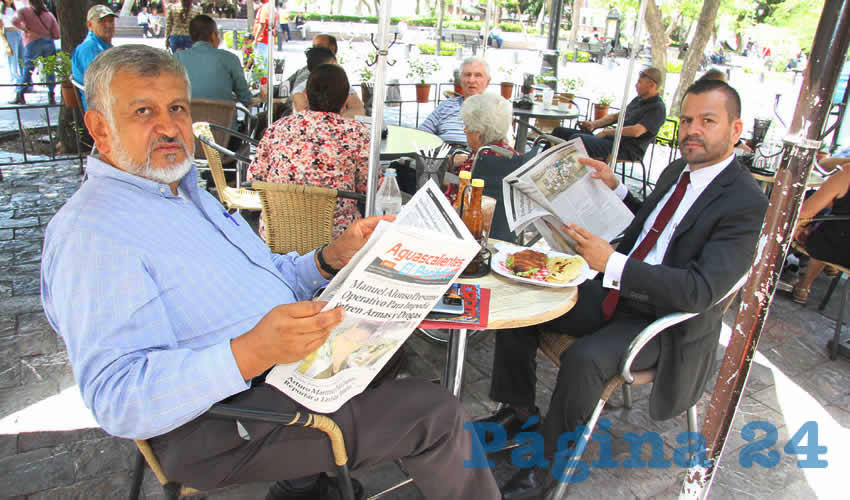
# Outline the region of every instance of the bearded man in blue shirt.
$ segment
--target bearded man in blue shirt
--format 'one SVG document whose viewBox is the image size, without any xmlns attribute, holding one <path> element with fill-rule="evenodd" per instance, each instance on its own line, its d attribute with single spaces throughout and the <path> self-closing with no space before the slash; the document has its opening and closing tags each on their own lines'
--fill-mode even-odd
<svg viewBox="0 0 850 500">
<path fill-rule="evenodd" d="M 333 469 L 333 457 L 322 433 L 262 423 L 241 422 L 248 439 L 241 437 L 235 422 L 204 415 L 213 404 L 224 399 L 235 406 L 277 411 L 298 411 L 299 405 L 274 388 L 257 379 L 275 364 L 299 361 L 319 347 L 344 316 L 342 308 L 321 312 L 322 304 L 310 300 L 366 241 L 381 218 L 361 219 L 330 244 L 307 254 L 274 255 L 239 214 L 230 214 L 210 194 L 198 189 L 189 108 L 190 84 L 185 69 L 165 51 L 141 45 L 126 45 L 103 52 L 89 67 L 85 81 L 91 105 L 84 118 L 100 154 L 88 160 L 88 178 L 51 221 L 46 232 L 42 264 L 42 302 L 52 327 L 63 336 L 82 397 L 106 432 L 121 437 L 148 440 L 169 478 L 202 490 L 244 482 L 301 478 L 298 485 L 279 480 L 270 491 L 270 497 L 313 498 L 319 488 L 318 473 Z M 386 382 L 351 399 L 331 416 L 341 427 L 353 469 L 400 458 L 426 498 L 499 498 L 499 492 L 489 469 L 463 468 L 463 460 L 482 452 L 477 438 L 461 428 L 467 418 L 458 399 L 428 381 L 406 379 Z"/>
<path fill-rule="evenodd" d="M 86 70 L 93 60 L 102 52 L 112 47 L 111 42 L 115 32 L 115 23 L 117 16 L 112 10 L 103 5 L 95 5 L 87 12 L 87 26 L 89 31 L 85 39 L 75 49 L 71 57 L 73 79 L 79 83 L 83 83 Z M 82 99 L 83 110 L 87 109 L 85 94 L 83 92 Z"/>
</svg>

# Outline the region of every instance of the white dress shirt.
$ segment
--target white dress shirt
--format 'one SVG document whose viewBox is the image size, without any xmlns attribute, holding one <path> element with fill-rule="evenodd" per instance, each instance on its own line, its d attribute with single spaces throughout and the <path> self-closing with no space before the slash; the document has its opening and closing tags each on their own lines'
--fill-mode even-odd
<svg viewBox="0 0 850 500">
<path fill-rule="evenodd" d="M 661 264 L 670 242 L 678 225 L 704 190 L 735 158 L 734 154 L 718 163 L 692 171 L 689 165 L 684 168 L 683 172 L 690 172 L 690 180 L 683 197 L 672 217 L 643 261 L 652 265 Z M 641 232 L 632 248 L 627 255 L 619 252 L 614 252 L 607 261 L 603 278 L 603 287 L 620 290 L 620 280 L 627 261 L 631 254 L 652 228 L 659 213 L 672 195 L 682 174 L 660 200 L 645 221 Z M 624 184 L 620 183 L 614 191 L 623 200 L 628 192 Z"/>
</svg>

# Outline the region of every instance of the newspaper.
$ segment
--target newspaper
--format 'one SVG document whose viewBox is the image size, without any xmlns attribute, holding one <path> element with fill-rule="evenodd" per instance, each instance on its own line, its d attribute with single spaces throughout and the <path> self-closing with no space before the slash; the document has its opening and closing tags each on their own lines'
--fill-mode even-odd
<svg viewBox="0 0 850 500">
<path fill-rule="evenodd" d="M 510 229 L 518 233 L 530 225 L 534 226 L 551 248 L 575 254 L 574 241 L 561 229 L 564 224 L 574 223 L 609 241 L 617 237 L 630 223 L 633 215 L 623 202 L 600 180 L 591 177 L 592 168 L 578 162 L 578 158 L 588 157 L 580 138 L 568 142 L 552 148 L 532 159 L 503 179 L 503 194 L 507 218 Z"/>
<path fill-rule="evenodd" d="M 332 330 L 326 342 L 302 361 L 274 366 L 265 380 L 311 411 L 323 413 L 334 412 L 348 400 L 363 391 L 433 307 L 481 248 L 434 182 L 429 180 L 406 204 L 393 223 L 381 221 L 367 243 L 334 278 L 318 299 L 329 301 L 324 310 L 343 306 L 346 312 L 343 322 Z"/>
</svg>

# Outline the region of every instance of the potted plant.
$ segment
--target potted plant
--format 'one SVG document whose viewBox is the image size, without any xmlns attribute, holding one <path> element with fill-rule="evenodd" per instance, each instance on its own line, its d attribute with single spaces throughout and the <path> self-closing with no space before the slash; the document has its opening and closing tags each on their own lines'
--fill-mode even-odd
<svg viewBox="0 0 850 500">
<path fill-rule="evenodd" d="M 426 58 L 412 58 L 409 63 L 408 77 L 414 77 L 420 81 L 416 85 L 417 102 L 427 104 L 430 92 L 430 84 L 425 83 L 426 76 L 430 76 L 438 67 L 436 62 Z"/>
<path fill-rule="evenodd" d="M 373 80 L 374 76 L 374 72 L 368 64 L 365 64 L 360 70 L 359 74 L 360 78 L 360 86 L 361 88 L 362 100 L 368 112 L 370 108 L 371 101 L 374 90 L 374 84 Z M 375 57 L 370 55 L 368 58 L 367 62 L 373 62 Z"/>
<path fill-rule="evenodd" d="M 510 66 L 500 67 L 499 69 L 503 76 L 503 79 L 501 83 L 501 94 L 504 98 L 509 100 L 512 98 L 514 85 L 512 76 L 516 68 L 511 65 Z"/>
<path fill-rule="evenodd" d="M 560 79 L 561 89 L 560 99 L 561 97 L 562 102 L 572 103 L 574 99 L 576 90 L 584 84 L 583 80 L 579 77 L 572 78 L 567 77 Z"/>
<path fill-rule="evenodd" d="M 34 60 L 34 64 L 40 66 L 42 75 L 54 75 L 56 81 L 60 83 L 63 100 L 67 108 L 78 108 L 80 105 L 77 99 L 77 95 L 70 80 L 72 70 L 70 58 L 66 52 L 60 50 L 53 55 L 49 56 L 40 56 Z"/>
<path fill-rule="evenodd" d="M 599 98 L 594 105 L 594 119 L 598 120 L 607 115 L 609 111 L 610 104 L 613 102 L 614 98 L 606 95 Z"/>
</svg>

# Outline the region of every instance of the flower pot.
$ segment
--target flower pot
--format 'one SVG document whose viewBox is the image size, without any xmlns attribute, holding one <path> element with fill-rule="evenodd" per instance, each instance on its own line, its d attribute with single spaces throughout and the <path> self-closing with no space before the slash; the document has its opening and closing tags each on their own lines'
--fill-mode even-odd
<svg viewBox="0 0 850 500">
<path fill-rule="evenodd" d="M 598 120 L 602 118 L 608 114 L 609 109 L 609 105 L 596 103 L 594 105 L 594 120 Z"/>
<path fill-rule="evenodd" d="M 574 100 L 575 95 L 573 93 L 567 92 L 563 92 L 558 94 L 562 103 L 572 103 Z"/>
<path fill-rule="evenodd" d="M 501 93 L 502 97 L 508 100 L 512 99 L 514 84 L 511 82 L 501 82 Z"/>
<path fill-rule="evenodd" d="M 420 83 L 416 84 L 416 88 L 417 102 L 420 103 L 427 103 L 429 100 L 429 98 L 431 84 Z"/>
<path fill-rule="evenodd" d="M 61 82 L 61 92 L 63 101 L 66 107 L 70 109 L 79 108 L 80 104 L 78 100 L 76 91 L 70 81 L 65 81 Z"/>
</svg>

